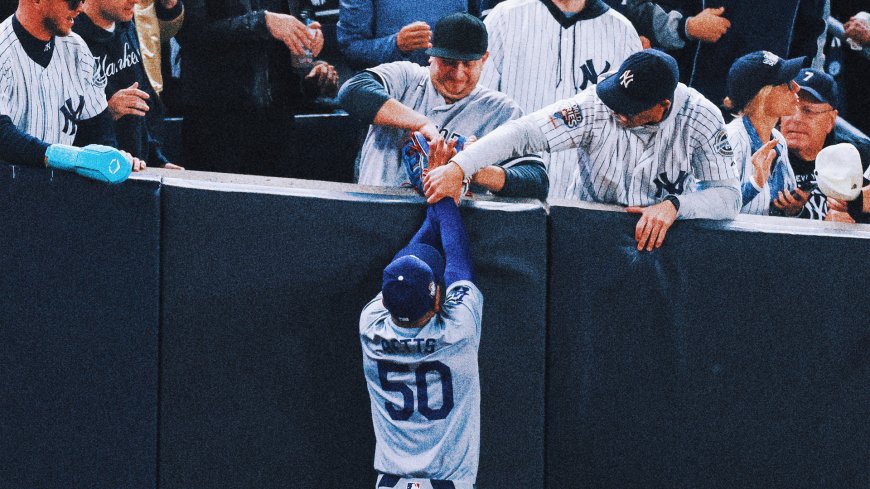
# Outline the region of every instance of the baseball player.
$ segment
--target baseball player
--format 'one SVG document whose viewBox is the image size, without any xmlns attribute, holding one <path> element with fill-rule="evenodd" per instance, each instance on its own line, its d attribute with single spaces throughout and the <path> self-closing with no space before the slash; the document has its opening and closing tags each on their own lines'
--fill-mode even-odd
<svg viewBox="0 0 870 489">
<path fill-rule="evenodd" d="M 431 56 L 429 67 L 424 67 L 408 62 L 387 63 L 363 72 L 351 79 L 343 86 L 339 96 L 341 104 L 348 112 L 371 125 L 360 154 L 359 184 L 381 186 L 398 186 L 415 183 L 402 164 L 402 153 L 411 132 L 418 131 L 424 135 L 434 153 L 440 146 L 440 140 L 448 140 L 450 152 L 443 161 L 452 156 L 456 142 L 480 137 L 507 121 L 522 116 L 520 108 L 504 94 L 478 86 L 478 81 L 488 56 L 486 27 L 482 21 L 466 13 L 457 13 L 442 18 L 435 26 L 432 48 L 426 51 Z M 543 198 L 547 195 L 547 176 L 539 155 L 528 156 L 483 169 L 475 177 L 475 182 L 501 196 Z M 441 163 L 432 155 L 431 167 Z"/>
<path fill-rule="evenodd" d="M 612 70 L 626 59 L 629 55 L 642 49 L 639 35 L 627 19 L 600 0 L 508 0 L 497 5 L 485 19 L 490 38 L 491 59 L 484 68 L 480 84 L 504 93 L 516 101 L 526 114 L 562 99 L 566 99 L 596 84 L 599 76 Z M 544 158 L 550 182 L 548 196 L 556 198 L 577 198 L 571 191 L 576 187 L 578 154 L 575 149 L 544 154 Z"/>
<path fill-rule="evenodd" d="M 428 208 L 426 219 L 408 246 L 399 251 L 383 272 L 382 291 L 362 310 L 359 328 L 365 375 L 371 402 L 372 418 L 377 442 L 374 463 L 378 475 L 377 488 L 473 489 L 478 469 L 480 424 L 480 388 L 478 366 L 478 353 L 481 329 L 483 296 L 475 284 L 469 241 L 457 207 L 452 199 L 444 199 Z M 442 304 L 441 293 L 445 285 L 446 297 Z"/>
<path fill-rule="evenodd" d="M 639 250 L 658 248 L 675 219 L 705 218 L 726 219 L 735 217 L 741 206 L 740 186 L 723 119 L 718 109 L 696 91 L 680 83 L 676 61 L 667 54 L 654 50 L 646 50 L 631 55 L 616 72 L 573 98 L 558 102 L 499 128 L 453 158 L 449 164 L 430 171 L 425 179 L 426 191 L 431 202 L 447 196 L 457 197 L 464 177 L 488 162 L 531 151 L 557 151 L 568 148 L 579 148 L 582 157 L 578 167 L 581 178 L 577 191 L 583 200 L 626 205 L 629 212 L 642 214 L 635 231 Z"/>
<path fill-rule="evenodd" d="M 75 17 L 81 12 L 81 0 L 68 0 L 53 2 L 39 2 L 21 1 L 15 14 L 0 23 L 0 159 L 19 164 L 34 166 L 48 166 L 75 171 L 87 176 L 103 175 L 103 180 L 116 181 L 131 169 L 138 170 L 145 166 L 138 160 L 109 149 L 115 142 L 103 89 L 105 82 L 95 75 L 95 61 L 83 40 L 70 32 Z M 74 142 L 79 145 L 98 142 L 101 146 L 84 152 L 69 146 Z M 99 166 L 87 170 L 86 163 Z"/>
</svg>

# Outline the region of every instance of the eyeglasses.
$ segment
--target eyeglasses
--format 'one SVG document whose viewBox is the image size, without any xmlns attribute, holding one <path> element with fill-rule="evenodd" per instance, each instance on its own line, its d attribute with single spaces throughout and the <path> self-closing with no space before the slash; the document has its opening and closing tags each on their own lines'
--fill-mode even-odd
<svg viewBox="0 0 870 489">
<path fill-rule="evenodd" d="M 834 109 L 813 110 L 806 106 L 799 106 L 798 110 L 802 115 L 806 117 L 811 118 L 815 117 L 821 114 L 828 113 Z"/>
<path fill-rule="evenodd" d="M 84 3 L 85 0 L 65 0 L 66 3 L 69 9 L 69 10 L 74 11 L 78 9 L 80 5 Z"/>
</svg>

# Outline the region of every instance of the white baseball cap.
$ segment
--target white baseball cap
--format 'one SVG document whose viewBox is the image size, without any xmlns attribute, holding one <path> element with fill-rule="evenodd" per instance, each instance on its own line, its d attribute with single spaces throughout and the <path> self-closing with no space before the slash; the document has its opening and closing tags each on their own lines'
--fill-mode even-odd
<svg viewBox="0 0 870 489">
<path fill-rule="evenodd" d="M 826 147 L 817 155 L 816 162 L 817 183 L 820 191 L 829 197 L 846 201 L 855 200 L 861 192 L 862 176 L 862 166 L 859 152 L 852 144 L 842 143 Z"/>
</svg>

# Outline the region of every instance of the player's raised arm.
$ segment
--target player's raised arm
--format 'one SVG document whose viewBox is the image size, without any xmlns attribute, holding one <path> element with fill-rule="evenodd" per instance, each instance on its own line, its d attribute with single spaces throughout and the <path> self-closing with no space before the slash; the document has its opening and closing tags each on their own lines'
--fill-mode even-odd
<svg viewBox="0 0 870 489">
<path fill-rule="evenodd" d="M 441 241 L 445 257 L 444 282 L 447 287 L 456 282 L 466 280 L 471 282 L 475 281 L 470 245 L 470 241 L 457 206 L 452 199 L 447 198 L 436 203 L 431 208 L 437 217 L 441 235 Z"/>
</svg>

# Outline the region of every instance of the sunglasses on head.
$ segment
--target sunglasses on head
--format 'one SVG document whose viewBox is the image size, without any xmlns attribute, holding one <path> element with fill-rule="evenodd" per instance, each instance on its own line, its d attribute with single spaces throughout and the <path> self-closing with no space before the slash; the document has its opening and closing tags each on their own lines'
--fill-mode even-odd
<svg viewBox="0 0 870 489">
<path fill-rule="evenodd" d="M 70 10 L 74 11 L 74 10 L 78 9 L 79 6 L 84 3 L 84 0 L 64 0 Z"/>
</svg>

